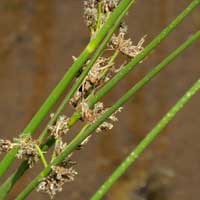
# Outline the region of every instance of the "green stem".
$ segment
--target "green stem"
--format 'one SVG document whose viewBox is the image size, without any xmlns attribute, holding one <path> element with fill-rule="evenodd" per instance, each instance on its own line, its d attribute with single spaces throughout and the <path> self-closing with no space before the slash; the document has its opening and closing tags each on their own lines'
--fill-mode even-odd
<svg viewBox="0 0 200 200">
<path fill-rule="evenodd" d="M 119 52 L 117 49 L 115 52 L 108 63 L 108 65 L 110 65 L 114 64 L 115 59 L 116 59 L 119 54 Z M 101 79 L 102 78 L 106 75 L 109 70 L 109 68 L 105 68 L 101 74 L 100 75 Z"/>
<path fill-rule="evenodd" d="M 81 54 L 79 57 L 69 69 L 62 79 L 58 84 L 50 95 L 38 111 L 24 130 L 22 134 L 25 134 L 32 135 L 41 123 L 46 116 L 47 116 L 50 110 L 55 104 L 66 88 L 72 80 L 76 75 L 83 65 L 88 59 L 92 53 L 93 53 L 103 40 L 109 31 L 113 26 L 118 18 L 123 18 L 126 13 L 123 12 L 132 6 L 131 5 L 134 3 L 134 0 L 122 0 L 118 7 L 115 10 L 110 16 L 99 32 L 97 33 L 96 37 L 91 40 L 85 49 Z M 4 175 L 7 170 L 11 165 L 14 161 L 16 155 L 18 151 L 17 147 L 9 152 L 7 154 L 1 162 L 0 165 L 0 177 Z M 122 17 L 121 14 L 124 13 Z"/>
<path fill-rule="evenodd" d="M 37 144 L 36 147 L 42 162 L 44 166 L 45 169 L 48 165 L 48 164 L 43 153 L 43 152 Z"/>
<path fill-rule="evenodd" d="M 198 32 L 189 39 L 180 47 L 176 50 L 148 74 L 140 81 L 134 86 L 123 96 L 110 108 L 93 124 L 88 127 L 85 131 L 81 131 L 69 144 L 63 152 L 53 161 L 52 165 L 57 165 L 60 163 L 71 153 L 93 132 L 110 116 L 114 113 L 130 99 L 138 91 L 142 88 L 154 77 L 172 61 L 177 56 L 181 53 L 182 53 L 184 49 L 188 47 L 195 41 L 200 38 L 200 32 Z M 49 166 L 45 169 L 33 180 L 17 198 L 19 200 L 23 199 L 27 196 L 28 196 L 31 191 L 37 186 L 42 178 L 48 175 L 48 174 L 51 170 L 51 166 Z"/>
<path fill-rule="evenodd" d="M 99 1 L 98 4 L 98 16 L 96 28 L 96 32 L 98 32 L 100 28 L 101 22 L 102 8 L 102 1 Z"/>
<path fill-rule="evenodd" d="M 183 107 L 191 98 L 196 92 L 200 90 L 200 80 L 198 80 L 193 86 L 171 109 L 158 123 L 147 135 L 140 143 L 129 155 L 121 164 L 112 174 L 102 185 L 92 197 L 90 200 L 98 200 L 102 199 L 112 186 L 126 171 L 136 160 L 149 146 L 158 136 L 161 132 L 170 122 Z"/>
</svg>

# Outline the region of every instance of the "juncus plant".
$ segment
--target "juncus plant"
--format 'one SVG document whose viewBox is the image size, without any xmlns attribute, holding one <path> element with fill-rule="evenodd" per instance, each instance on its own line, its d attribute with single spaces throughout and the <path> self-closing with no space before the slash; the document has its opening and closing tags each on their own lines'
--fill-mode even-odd
<svg viewBox="0 0 200 200">
<path fill-rule="evenodd" d="M 0 139 L 0 153 L 9 152 L 0 164 L 0 173 L 2 176 L 16 158 L 24 160 L 18 169 L 4 182 L 0 188 L 0 199 L 5 199 L 14 185 L 30 167 L 34 171 L 34 166 L 39 160 L 43 163 L 44 169 L 36 178 L 32 180 L 16 199 L 25 199 L 35 187 L 38 192 L 46 192 L 52 199 L 59 192 L 61 192 L 64 184 L 73 181 L 78 174 L 75 168 L 76 163 L 73 159 L 73 153 L 84 148 L 89 140 L 94 134 L 111 129 L 116 122 L 119 123 L 118 116 L 122 111 L 124 104 L 146 85 L 180 54 L 200 38 L 200 33 L 199 31 L 194 34 L 168 56 L 142 79 L 131 88 L 118 100 L 110 107 L 106 107 L 101 98 L 110 92 L 120 81 L 146 58 L 160 43 L 164 39 L 200 4 L 200 0 L 193 0 L 183 12 L 162 31 L 153 41 L 146 45 L 145 40 L 146 35 L 145 33 L 135 45 L 127 35 L 128 29 L 126 23 L 123 19 L 126 14 L 135 1 L 133 0 L 83 0 L 83 14 L 85 22 L 90 32 L 90 41 L 83 53 L 77 58 L 73 56 L 74 63 L 64 77 L 20 136 L 12 140 Z M 130 165 L 148 146 L 157 136 L 160 132 L 171 120 L 175 115 L 195 93 L 199 90 L 200 85 L 198 81 L 187 93 L 159 123 L 149 134 L 150 139 L 145 139 L 128 158 L 129 162 L 125 161 L 126 167 L 122 169 L 121 165 L 115 172 L 96 193 L 91 199 L 100 199 L 125 171 Z M 50 114 L 50 120 L 41 134 L 38 139 L 33 139 L 32 135 L 37 128 L 66 88 L 72 81 L 73 85 L 66 96 L 63 100 L 55 113 Z M 70 131 L 71 127 L 79 120 L 83 121 L 83 127 L 71 141 L 68 145 L 65 140 Z M 74 108 L 74 113 L 71 117 L 62 112 L 68 103 Z M 45 154 L 52 145 L 54 148 L 51 157 L 47 159 Z M 119 65 L 118 59 L 119 55 L 123 57 L 123 62 Z M 131 159 L 131 155 L 136 155 Z"/>
</svg>

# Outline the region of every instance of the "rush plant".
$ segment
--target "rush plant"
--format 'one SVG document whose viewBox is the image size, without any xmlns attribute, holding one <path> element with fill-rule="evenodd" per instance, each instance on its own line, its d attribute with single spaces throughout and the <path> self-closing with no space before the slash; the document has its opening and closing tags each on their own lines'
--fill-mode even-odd
<svg viewBox="0 0 200 200">
<path fill-rule="evenodd" d="M 120 98 L 110 107 L 106 107 L 101 100 L 107 94 L 117 85 L 147 57 L 196 7 L 200 5 L 200 0 L 194 0 L 156 37 L 147 45 L 145 45 L 145 36 L 142 36 L 140 41 L 135 45 L 127 35 L 128 29 L 124 19 L 130 8 L 136 2 L 132 0 L 83 0 L 84 12 L 84 19 L 90 31 L 90 41 L 78 58 L 73 57 L 75 61 L 33 118 L 21 134 L 12 140 L 0 139 L 0 153 L 7 153 L 0 164 L 0 176 L 2 177 L 16 159 L 23 159 L 22 163 L 16 171 L 8 177 L 6 181 L 0 186 L 0 199 L 6 199 L 9 193 L 15 184 L 23 175 L 28 170 L 34 170 L 34 166 L 39 162 L 43 162 L 44 168 L 27 186 L 15 199 L 21 200 L 24 199 L 35 189 L 39 192 L 46 192 L 52 198 L 61 191 L 64 184 L 73 181 L 77 174 L 74 167 L 77 163 L 72 160 L 74 151 L 79 150 L 85 147 L 87 143 L 94 135 L 112 128 L 114 123 L 119 122 L 117 116 L 122 110 L 125 103 L 132 98 L 170 63 L 178 56 L 200 38 L 200 31 L 198 31 L 191 36 L 183 43 L 134 85 Z M 157 137 L 160 133 L 183 107 L 200 88 L 200 79 L 194 85 L 160 121 L 155 127 L 133 151 L 127 158 L 105 182 L 90 200 L 98 200 L 102 198 L 110 188 L 127 169 Z M 50 120 L 36 141 L 31 137 L 67 88 L 71 83 L 72 85 L 66 96 L 57 108 L 56 112 L 50 115 Z M 83 126 L 69 144 L 66 143 L 65 138 L 70 132 L 71 127 L 75 125 L 79 120 L 83 121 Z M 66 116 L 64 109 L 69 103 L 74 109 L 72 116 Z M 46 152 L 53 146 L 53 152 L 50 158 L 46 159 Z M 118 61 L 120 54 L 124 60 L 120 65 Z M 109 49 L 109 56 L 106 54 Z"/>
</svg>

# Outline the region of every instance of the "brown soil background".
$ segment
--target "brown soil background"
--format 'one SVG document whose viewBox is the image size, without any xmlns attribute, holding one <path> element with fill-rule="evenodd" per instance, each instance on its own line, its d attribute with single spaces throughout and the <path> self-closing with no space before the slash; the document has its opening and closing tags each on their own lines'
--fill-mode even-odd
<svg viewBox="0 0 200 200">
<path fill-rule="evenodd" d="M 83 23 L 82 14 L 82 1 L 71 0 L 0 0 L 0 89 L 1 93 L 0 102 L 0 133 L 2 138 L 11 138 L 19 133 L 34 114 L 72 62 L 72 55 L 77 56 L 87 43 L 89 38 L 87 29 Z M 77 168 L 79 174 L 74 182 L 66 185 L 63 192 L 57 195 L 55 199 L 82 200 L 87 200 L 130 151 L 144 136 L 199 76 L 200 72 L 200 42 L 198 42 L 176 59 L 173 63 L 146 87 L 136 95 L 135 99 L 129 102 L 120 116 L 120 121 L 111 132 L 95 135 L 84 150 L 77 152 L 74 158 L 78 163 Z M 191 101 L 177 116 L 157 140 L 114 186 L 104 200 L 111 200 L 195 200 L 199 200 L 200 192 L 199 188 L 200 184 L 200 143 L 200 117 L 200 94 L 198 94 Z M 139 0 L 131 10 L 127 19 L 129 26 L 129 35 L 136 43 L 143 35 L 148 34 L 146 45 L 154 37 L 192 1 L 190 0 Z M 110 105 L 127 89 L 193 33 L 200 29 L 200 8 L 197 8 L 160 46 L 157 50 L 119 85 L 105 99 L 106 105 Z M 8 199 L 12 200 L 39 171 L 26 173 L 23 179 L 16 186 Z M 26 199 L 49 199 L 46 195 L 34 192 Z M 40 165 L 37 170 L 41 169 Z"/>
</svg>

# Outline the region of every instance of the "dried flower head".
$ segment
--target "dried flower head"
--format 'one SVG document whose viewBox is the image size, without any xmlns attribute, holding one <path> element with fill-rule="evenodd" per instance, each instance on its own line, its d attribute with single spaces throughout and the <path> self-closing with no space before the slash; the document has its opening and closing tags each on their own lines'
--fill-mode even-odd
<svg viewBox="0 0 200 200">
<path fill-rule="evenodd" d="M 51 135 L 53 135 L 56 139 L 61 137 L 67 133 L 69 129 L 68 128 L 68 119 L 70 119 L 65 116 L 63 115 L 59 117 L 55 125 L 50 126 L 49 128 Z"/>
<path fill-rule="evenodd" d="M 117 6 L 119 2 L 119 0 L 84 0 L 83 2 L 84 10 L 84 14 L 83 14 L 86 25 L 88 26 L 92 34 L 93 35 L 94 35 L 98 28 L 102 27 L 109 15 Z M 100 20 L 100 24 L 99 25 L 98 20 Z M 97 23 L 99 26 L 101 27 L 97 27 Z M 100 10 L 100 14 L 99 12 Z"/>
<path fill-rule="evenodd" d="M 53 165 L 52 170 L 49 175 L 42 180 L 38 186 L 37 191 L 40 192 L 45 192 L 53 199 L 57 192 L 61 192 L 62 190 L 63 185 L 68 182 L 70 182 L 74 180 L 75 175 L 77 175 L 77 172 L 72 168 L 70 164 L 68 164 L 68 166 L 54 166 Z"/>
<path fill-rule="evenodd" d="M 104 13 L 114 12 L 112 11 L 118 6 L 119 2 L 119 0 L 102 0 L 102 9 Z"/>
<path fill-rule="evenodd" d="M 82 118 L 84 120 L 91 124 L 97 122 L 95 121 L 109 109 L 105 109 L 103 103 L 101 102 L 96 103 L 93 109 L 90 109 L 86 101 L 84 101 L 79 105 L 81 106 Z M 112 121 L 113 122 L 119 121 L 118 120 L 116 116 L 117 113 L 122 111 L 122 107 L 120 107 L 117 111 L 108 118 L 108 121 L 104 122 L 97 128 L 96 132 L 98 132 L 98 133 L 105 130 L 111 130 L 113 127 Z M 83 144 L 88 141 L 89 137 Z"/>
<path fill-rule="evenodd" d="M 102 112 L 103 114 L 104 107 L 102 102 L 98 102 L 97 105 L 96 103 L 93 109 L 90 109 L 86 101 L 82 101 L 80 104 L 82 115 L 82 119 L 90 123 L 94 123 L 101 114 Z"/>
<path fill-rule="evenodd" d="M 60 139 L 56 141 L 55 148 L 54 150 L 55 154 L 56 157 L 60 155 L 63 151 L 67 145 L 67 143 L 65 143 Z"/>
<path fill-rule="evenodd" d="M 91 91 L 93 91 L 93 92 L 98 88 L 104 83 L 109 80 L 111 73 L 111 72 L 115 71 L 111 69 L 113 69 L 113 64 L 109 64 L 109 62 L 110 58 L 108 58 L 100 57 L 89 72 L 87 76 L 85 78 L 79 89 L 71 100 L 70 102 L 75 108 L 82 100 L 87 98 Z"/>
<path fill-rule="evenodd" d="M 39 155 L 38 151 L 36 147 L 37 144 L 38 146 L 38 142 L 32 139 L 31 136 L 20 136 L 19 138 L 15 138 L 14 141 L 14 145 L 18 147 L 19 149 L 17 154 L 17 158 L 19 159 L 23 159 L 28 160 L 29 167 L 32 168 L 35 163 L 39 160 Z"/>
<path fill-rule="evenodd" d="M 98 15 L 98 11 L 97 6 L 98 2 L 95 0 L 85 0 L 83 1 L 84 11 L 84 19 L 87 26 L 91 29 L 91 28 L 94 29 L 95 29 L 97 21 Z"/>
<path fill-rule="evenodd" d="M 133 58 L 137 56 L 143 49 L 143 44 L 145 41 L 145 36 L 139 41 L 137 45 L 133 45 L 133 43 L 131 39 L 125 39 L 125 31 L 123 28 L 119 33 L 118 35 L 115 35 L 115 33 L 111 39 L 110 45 L 111 49 L 116 50 L 116 49 L 120 51 L 123 54 L 130 58 Z"/>
<path fill-rule="evenodd" d="M 116 116 L 117 113 L 121 112 L 123 108 L 121 107 L 107 119 L 109 120 L 104 122 L 96 129 L 97 134 L 98 133 L 99 133 L 103 131 L 110 130 L 114 127 L 112 123 L 118 121 L 118 118 Z M 107 109 L 106 109 L 102 112 L 106 112 Z"/>
<path fill-rule="evenodd" d="M 6 140 L 0 139 L 0 155 L 2 152 L 6 152 L 10 151 L 13 147 L 13 145 L 11 141 L 10 140 Z"/>
</svg>

